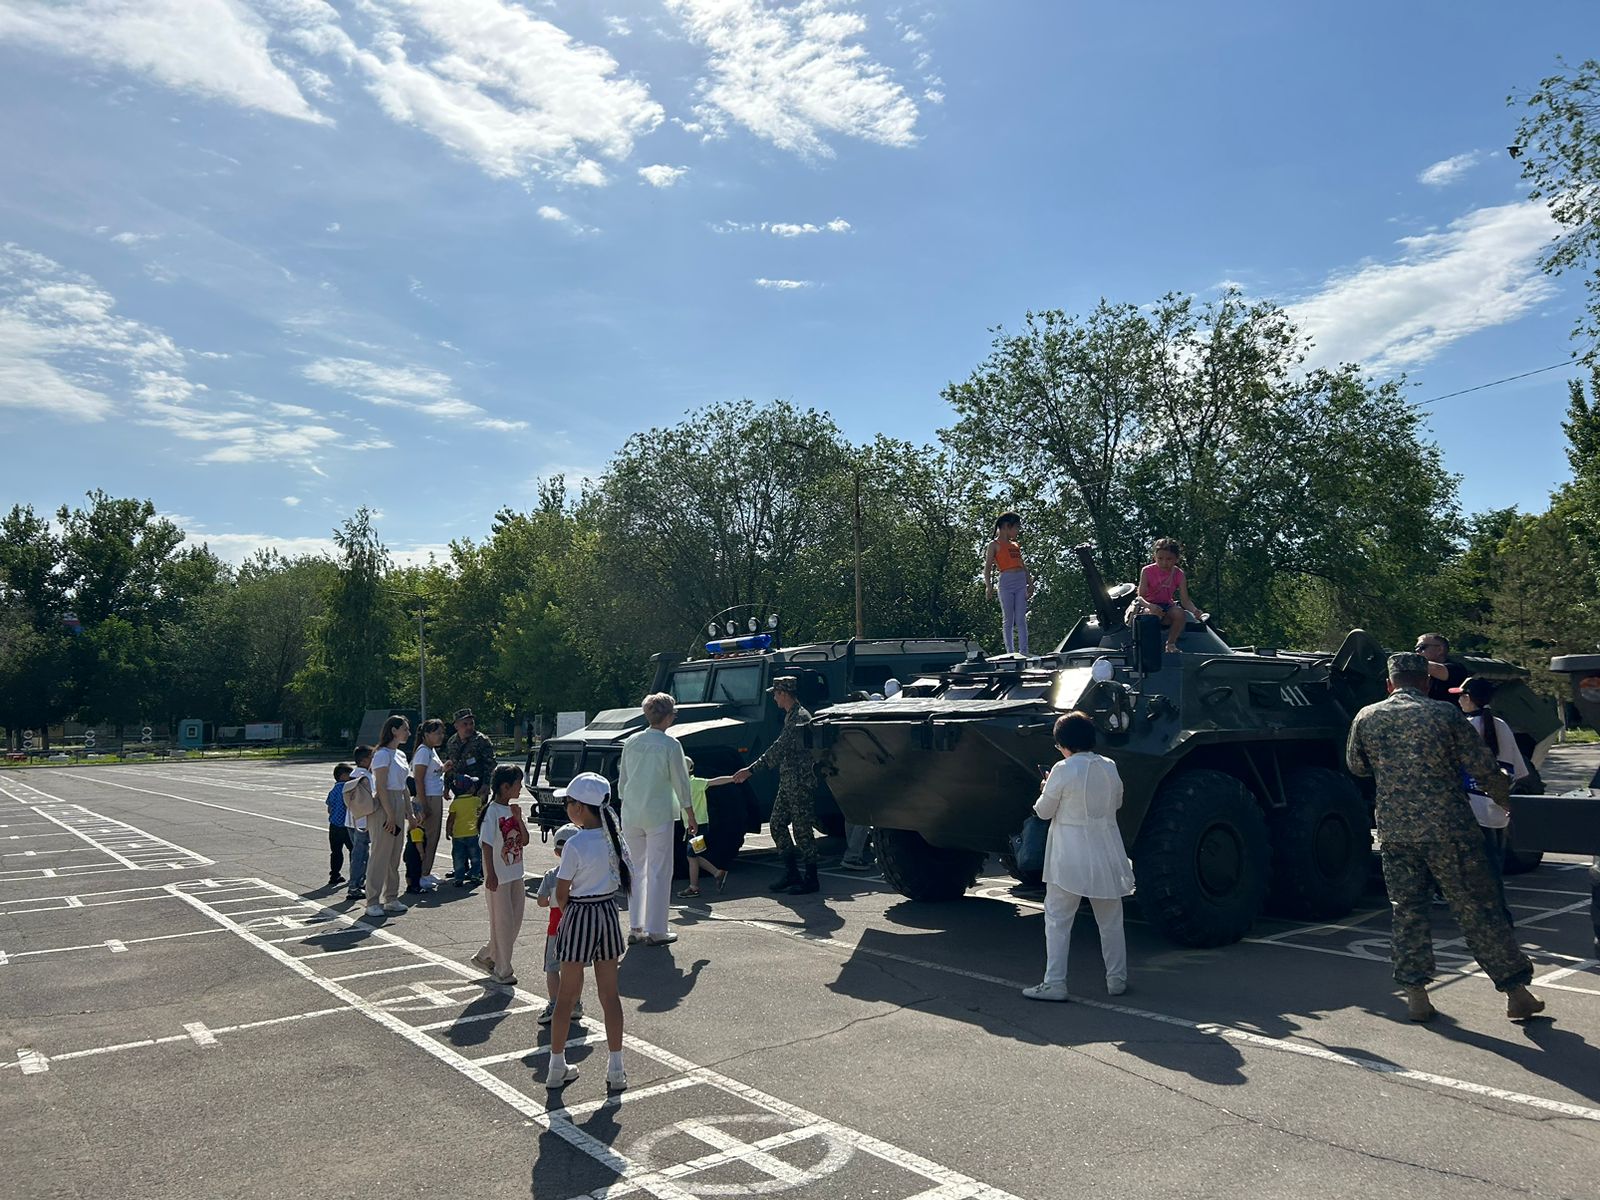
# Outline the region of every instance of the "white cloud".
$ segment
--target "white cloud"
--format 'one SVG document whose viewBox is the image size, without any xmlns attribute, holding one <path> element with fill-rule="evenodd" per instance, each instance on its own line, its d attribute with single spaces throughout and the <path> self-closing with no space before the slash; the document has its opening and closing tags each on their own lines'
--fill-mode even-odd
<svg viewBox="0 0 1600 1200">
<path fill-rule="evenodd" d="M 604 20 L 608 29 L 614 35 L 623 37 L 630 36 L 632 32 L 631 24 L 624 18 L 617 16 L 609 16 Z"/>
<path fill-rule="evenodd" d="M 1401 251 L 1394 261 L 1367 264 L 1333 277 L 1315 294 L 1288 307 L 1293 318 L 1315 341 L 1314 363 L 1357 362 L 1372 370 L 1391 371 L 1426 362 L 1450 344 L 1479 330 L 1510 323 L 1527 314 L 1554 292 L 1553 283 L 1539 270 L 1538 259 L 1558 229 L 1542 203 L 1523 202 L 1471 211 L 1444 230 L 1399 240 Z"/>
<path fill-rule="evenodd" d="M 908 146 L 915 142 L 916 105 L 888 70 L 853 40 L 866 30 L 866 19 L 833 0 L 810 0 L 784 8 L 771 8 L 755 0 L 666 0 L 690 36 L 708 49 L 708 75 L 697 84 L 704 101 L 695 114 L 714 137 L 727 117 L 779 147 L 808 156 L 831 156 L 834 152 L 823 137 L 834 133 L 892 146 Z"/>
<path fill-rule="evenodd" d="M 132 247 L 144 242 L 159 239 L 159 234 L 141 234 L 130 232 L 121 232 L 112 236 L 110 240 L 114 243 Z"/>
<path fill-rule="evenodd" d="M 826 233 L 849 233 L 852 229 L 851 224 L 842 218 L 835 218 L 822 224 L 775 222 L 742 222 L 724 221 L 712 225 L 713 231 L 719 233 L 746 233 L 753 232 L 766 233 L 785 238 L 791 238 Z"/>
<path fill-rule="evenodd" d="M 340 232 L 342 227 L 340 222 L 334 221 L 325 226 L 325 232 L 330 233 L 336 233 Z"/>
<path fill-rule="evenodd" d="M 292 495 L 287 495 L 282 497 L 282 501 L 286 506 L 293 507 L 298 507 L 302 502 L 300 497 Z"/>
<path fill-rule="evenodd" d="M 363 359 L 327 357 L 316 360 L 302 368 L 302 374 L 312 382 L 351 394 L 378 406 L 405 408 L 434 418 L 465 419 L 477 425 L 502 432 L 510 432 L 526 428 L 526 422 L 505 420 L 489 416 L 482 408 L 459 397 L 450 376 L 431 368 L 411 366 L 386 366 Z"/>
<path fill-rule="evenodd" d="M 816 286 L 812 281 L 788 279 L 772 279 L 763 277 L 753 280 L 756 285 L 765 289 L 784 290 L 793 290 L 810 288 Z"/>
<path fill-rule="evenodd" d="M 549 205 L 543 205 L 538 208 L 537 212 L 539 217 L 545 220 L 557 222 L 565 222 L 571 219 L 564 211 L 557 207 Z"/>
<path fill-rule="evenodd" d="M 1481 155 L 1476 151 L 1471 151 L 1436 162 L 1424 169 L 1417 177 L 1420 183 L 1435 187 L 1442 187 L 1456 182 L 1480 161 Z"/>
<path fill-rule="evenodd" d="M 169 86 L 280 116 L 325 121 L 302 94 L 296 76 L 319 99 L 336 94 L 335 69 L 356 80 L 392 120 L 419 128 L 494 177 L 544 176 L 579 185 L 602 186 L 607 180 L 600 158 L 619 161 L 631 154 L 635 140 L 655 129 L 665 115 L 644 84 L 619 73 L 618 63 L 605 49 L 582 43 L 513 0 L 361 0 L 350 22 L 324 0 L 83 0 L 68 5 L 43 0 L 8 0 L 0 6 L 0 41 L 10 39 L 102 65 L 123 67 Z"/>
<path fill-rule="evenodd" d="M 43 0 L 10 0 L 0 7 L 0 41 L 11 40 L 103 66 L 118 67 L 147 76 L 164 85 L 280 116 L 310 121 L 326 120 L 311 107 L 269 46 L 271 31 L 249 7 L 234 0 L 79 0 L 67 5 Z"/>
<path fill-rule="evenodd" d="M 193 523 L 178 521 L 191 543 L 207 545 L 216 556 L 231 563 L 240 564 L 260 551 L 270 549 L 288 559 L 306 555 L 334 558 L 339 553 L 332 537 L 281 536 L 262 533 L 223 533 L 207 532 Z"/>
<path fill-rule="evenodd" d="M 638 175 L 646 182 L 655 188 L 667 188 L 672 186 L 689 171 L 688 167 L 663 164 L 654 164 L 638 168 Z"/>
</svg>

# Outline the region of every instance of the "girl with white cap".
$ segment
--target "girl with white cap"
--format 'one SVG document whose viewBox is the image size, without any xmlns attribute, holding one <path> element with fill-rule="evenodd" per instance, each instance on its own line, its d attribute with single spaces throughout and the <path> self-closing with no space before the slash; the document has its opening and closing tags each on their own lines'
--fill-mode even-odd
<svg viewBox="0 0 1600 1200">
<path fill-rule="evenodd" d="M 628 1086 L 622 1058 L 623 1015 L 618 986 L 618 963 L 627 948 L 618 913 L 618 893 L 632 887 L 632 869 L 610 801 L 610 783 L 602 776 L 588 771 L 578 775 L 554 796 L 565 801 L 568 820 L 581 830 L 566 841 L 557 872 L 555 904 L 563 911 L 555 946 L 560 968 L 560 988 L 551 1025 L 550 1058 L 546 1081 L 548 1089 L 560 1089 L 578 1077 L 578 1069 L 567 1064 L 564 1053 L 573 1009 L 582 991 L 584 966 L 592 965 L 604 1020 L 608 1048 L 607 1089 L 614 1092 Z"/>
</svg>

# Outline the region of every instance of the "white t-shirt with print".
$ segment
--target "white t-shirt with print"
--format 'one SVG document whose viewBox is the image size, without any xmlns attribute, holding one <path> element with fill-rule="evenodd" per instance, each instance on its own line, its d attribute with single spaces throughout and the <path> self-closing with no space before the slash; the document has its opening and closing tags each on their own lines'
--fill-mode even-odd
<svg viewBox="0 0 1600 1200">
<path fill-rule="evenodd" d="M 614 852 L 605 828 L 584 829 L 569 839 L 564 846 L 557 870 L 558 878 L 571 881 L 570 896 L 577 898 L 606 895 L 616 892 L 621 886 L 620 876 L 614 864 Z"/>
<path fill-rule="evenodd" d="M 406 779 L 410 773 L 410 765 L 404 752 L 398 749 L 384 748 L 376 751 L 373 755 L 370 769 L 374 779 L 379 778 L 379 772 L 387 771 L 383 778 L 385 788 L 390 791 L 404 791 Z"/>
<path fill-rule="evenodd" d="M 444 782 L 442 760 L 431 746 L 423 745 L 417 748 L 411 763 L 412 767 L 423 766 L 425 770 L 424 783 L 424 795 L 429 797 L 438 796 L 442 797 L 444 790 Z"/>
<path fill-rule="evenodd" d="M 487 860 L 491 855 L 496 879 L 502 883 L 522 880 L 525 875 L 523 848 L 519 843 L 516 819 L 508 805 L 492 802 L 486 809 L 480 829 L 480 839 L 484 846 L 484 855 Z"/>
</svg>

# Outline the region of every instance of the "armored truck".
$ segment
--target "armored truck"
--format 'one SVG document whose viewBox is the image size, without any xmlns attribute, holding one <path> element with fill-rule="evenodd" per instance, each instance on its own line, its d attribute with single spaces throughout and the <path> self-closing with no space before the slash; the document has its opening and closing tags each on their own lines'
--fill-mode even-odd
<svg viewBox="0 0 1600 1200">
<path fill-rule="evenodd" d="M 668 731 L 681 742 L 700 776 L 728 774 L 751 761 L 770 745 L 781 729 L 783 715 L 766 693 L 774 675 L 797 676 L 801 703 L 815 714 L 855 694 L 881 691 L 885 682 L 941 671 L 981 652 L 976 643 L 964 638 L 908 638 L 835 641 L 779 647 L 775 618 L 767 631 L 738 635 L 731 626 L 724 637 L 715 633 L 698 657 L 661 652 L 651 658 L 651 692 L 670 692 L 677 702 L 677 719 Z M 600 712 L 584 729 L 544 742 L 527 763 L 535 817 L 543 830 L 550 831 L 566 821 L 564 807 L 552 794 L 579 772 L 595 771 L 616 783 L 621 750 L 626 740 L 646 727 L 639 706 Z M 759 772 L 746 784 L 717 788 L 708 796 L 710 822 L 755 833 L 769 817 L 776 792 L 775 772 Z M 829 792 L 819 784 L 816 809 L 818 826 L 825 833 L 842 834 L 844 821 Z"/>
<path fill-rule="evenodd" d="M 1371 789 L 1345 772 L 1343 750 L 1353 713 L 1385 695 L 1386 653 L 1369 634 L 1355 629 L 1333 654 L 1228 645 L 1209 623 L 1188 626 L 1175 653 L 1164 652 L 1164 633 L 1155 617 L 1125 618 L 1133 585 L 1105 586 L 1089 546 L 1078 547 L 1092 606 L 1052 654 L 1028 660 L 966 661 L 920 681 L 892 701 L 837 705 L 817 717 L 809 731 L 820 774 L 848 820 L 872 825 L 885 878 L 906 896 L 925 900 L 954 899 L 970 887 L 989 853 L 1006 854 L 1037 797 L 1041 775 L 1057 758 L 1051 734 L 1055 717 L 1076 708 L 1093 716 L 1104 752 L 1116 762 L 1126 790 L 1119 823 L 1135 864 L 1141 913 L 1180 945 L 1213 946 L 1239 940 L 1265 907 L 1303 918 L 1334 919 L 1349 912 L 1366 884 L 1371 860 Z M 1525 684 L 1526 670 L 1504 661 L 1466 658 L 1468 671 L 1502 682 L 1496 705 L 1535 762 L 1560 725 L 1553 705 L 1541 702 Z"/>
</svg>

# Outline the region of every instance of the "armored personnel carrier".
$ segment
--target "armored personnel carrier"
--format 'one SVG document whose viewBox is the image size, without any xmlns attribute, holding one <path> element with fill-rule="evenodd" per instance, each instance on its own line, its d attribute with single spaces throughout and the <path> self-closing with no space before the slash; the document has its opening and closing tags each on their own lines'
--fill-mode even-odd
<svg viewBox="0 0 1600 1200">
<path fill-rule="evenodd" d="M 677 700 L 677 719 L 668 731 L 679 740 L 701 776 L 728 774 L 749 763 L 769 746 L 781 730 L 782 714 L 766 693 L 774 675 L 797 676 L 801 703 L 814 714 L 854 694 L 880 691 L 888 678 L 902 679 L 940 671 L 981 652 L 969 639 L 917 638 L 834 641 L 782 647 L 778 619 L 723 622 L 726 612 L 711 622 L 703 652 L 687 658 L 677 653 L 653 655 L 650 692 L 669 692 Z M 565 808 L 552 794 L 580 772 L 595 771 L 616 784 L 622 744 L 646 727 L 639 706 L 600 712 L 584 729 L 544 742 L 526 764 L 535 819 L 547 833 L 566 822 Z M 776 792 L 776 772 L 759 772 L 746 784 L 715 789 L 708 797 L 710 822 L 756 833 L 769 817 Z M 818 827 L 828 833 L 843 833 L 843 818 L 825 787 L 819 783 L 816 812 Z"/>
<path fill-rule="evenodd" d="M 1385 695 L 1386 654 L 1371 636 L 1356 629 L 1333 654 L 1230 647 L 1209 624 L 1188 626 L 1175 653 L 1164 653 L 1164 634 L 1155 618 L 1125 619 L 1133 585 L 1105 587 L 1089 546 L 1078 547 L 1092 606 L 1052 655 L 967 662 L 916 682 L 893 701 L 836 705 L 813 721 L 810 741 L 822 776 L 847 820 L 875 826 L 879 858 L 891 885 L 915 900 L 952 899 L 969 889 L 988 854 L 1003 854 L 1031 811 L 1043 770 L 1057 760 L 1050 731 L 1058 714 L 1075 709 L 1091 714 L 1101 734 L 1101 750 L 1116 762 L 1126 789 L 1119 823 L 1134 860 L 1141 912 L 1169 938 L 1185 945 L 1214 946 L 1240 939 L 1265 906 L 1300 917 L 1331 920 L 1349 912 L 1366 884 L 1371 846 L 1371 797 L 1344 769 L 1344 743 L 1353 713 Z M 1467 658 L 1468 671 L 1503 682 L 1495 704 L 1534 758 L 1560 725 L 1554 709 L 1531 693 L 1523 668 L 1496 660 Z"/>
</svg>

